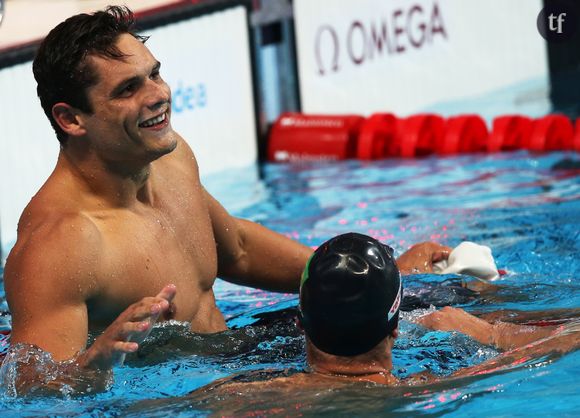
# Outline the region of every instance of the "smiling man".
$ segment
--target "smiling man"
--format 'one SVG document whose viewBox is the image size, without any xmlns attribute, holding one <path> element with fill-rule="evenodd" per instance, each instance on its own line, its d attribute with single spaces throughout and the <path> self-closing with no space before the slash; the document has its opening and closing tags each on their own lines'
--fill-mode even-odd
<svg viewBox="0 0 580 418">
<path fill-rule="evenodd" d="M 40 46 L 33 65 L 40 102 L 55 131 L 61 146 L 56 168 L 25 209 L 19 223 L 18 239 L 5 266 L 5 289 L 13 320 L 11 342 L 14 348 L 19 342 L 50 353 L 64 371 L 57 380 L 42 383 L 48 387 L 80 382 L 76 377 L 92 373 L 98 382 L 127 353 L 136 351 L 158 317 L 190 322 L 192 331 L 208 333 L 226 330 L 225 319 L 217 307 L 212 288 L 217 276 L 236 283 L 276 291 L 298 291 L 301 272 L 313 250 L 252 222 L 232 217 L 201 185 L 195 155 L 183 139 L 171 127 L 171 91 L 159 73 L 161 65 L 144 44 L 146 39 L 132 32 L 133 14 L 124 7 L 109 7 L 104 11 L 73 16 L 54 28 Z M 406 254 L 401 267 L 429 266 L 447 253 L 439 246 L 429 243 L 416 247 Z M 19 391 L 38 379 L 33 368 L 22 365 Z M 89 329 L 102 331 L 90 347 L 86 348 Z M 91 390 L 99 386 L 89 379 Z"/>
</svg>

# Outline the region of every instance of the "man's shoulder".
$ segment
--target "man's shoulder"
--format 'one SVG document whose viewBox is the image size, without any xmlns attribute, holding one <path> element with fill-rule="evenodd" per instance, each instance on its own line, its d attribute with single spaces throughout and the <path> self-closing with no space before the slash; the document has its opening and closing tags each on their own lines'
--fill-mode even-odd
<svg viewBox="0 0 580 418">
<path fill-rule="evenodd" d="M 93 245 L 95 239 L 100 238 L 100 232 L 92 217 L 83 211 L 75 210 L 69 210 L 61 208 L 43 207 L 39 205 L 30 204 L 24 211 L 19 222 L 18 229 L 18 238 L 17 245 L 21 239 L 28 244 L 37 244 L 43 246 L 53 245 L 59 242 L 68 245 L 72 244 L 71 238 L 86 240 L 91 240 Z M 79 244 L 78 240 L 75 245 Z"/>
<path fill-rule="evenodd" d="M 60 211 L 46 209 L 31 209 L 23 215 L 19 224 L 17 242 L 8 256 L 5 273 L 5 280 L 10 281 L 13 276 L 23 279 L 37 276 L 50 277 L 52 271 L 58 271 L 60 276 L 92 262 L 98 254 L 101 246 L 101 233 L 90 217 L 80 212 Z"/>
<path fill-rule="evenodd" d="M 157 161 L 157 165 L 168 166 L 172 171 L 176 168 L 187 171 L 192 171 L 198 176 L 198 164 L 194 152 L 184 138 L 177 134 L 177 147 L 170 153 L 161 158 Z"/>
</svg>

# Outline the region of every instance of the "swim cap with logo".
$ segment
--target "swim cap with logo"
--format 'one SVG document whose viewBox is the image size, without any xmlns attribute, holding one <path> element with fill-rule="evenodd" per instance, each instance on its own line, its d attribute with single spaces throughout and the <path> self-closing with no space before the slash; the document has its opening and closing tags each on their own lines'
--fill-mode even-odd
<svg viewBox="0 0 580 418">
<path fill-rule="evenodd" d="M 397 327 L 402 290 L 402 281 L 391 248 L 368 236 L 356 233 L 347 233 L 333 238 L 321 245 L 310 258 L 303 273 L 300 289 L 300 318 L 306 334 L 315 346 L 326 353 L 344 356 L 353 356 L 367 352 L 375 346 Z"/>
</svg>

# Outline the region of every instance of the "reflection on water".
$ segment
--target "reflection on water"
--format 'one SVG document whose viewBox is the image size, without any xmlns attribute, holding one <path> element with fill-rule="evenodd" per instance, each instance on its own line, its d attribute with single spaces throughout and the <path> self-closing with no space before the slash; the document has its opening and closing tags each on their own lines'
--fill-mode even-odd
<svg viewBox="0 0 580 418">
<path fill-rule="evenodd" d="M 366 233 L 390 244 L 399 253 L 417 241 L 436 240 L 453 247 L 465 239 L 492 247 L 498 268 L 508 271 L 497 283 L 501 289 L 495 294 L 455 301 L 470 311 L 487 312 L 502 309 L 529 310 L 580 308 L 580 286 L 578 282 L 580 243 L 580 171 L 573 166 L 551 169 L 566 158 L 576 160 L 576 155 L 562 154 L 535 156 L 520 152 L 489 156 L 466 156 L 442 159 L 290 165 L 264 165 L 262 179 L 230 189 L 227 179 L 242 178 L 228 173 L 218 181 L 208 180 L 208 188 L 238 215 L 252 219 L 313 247 L 334 235 L 350 231 Z M 190 333 L 186 324 L 172 323 L 156 327 L 140 352 L 128 357 L 124 366 L 115 369 L 115 379 L 110 391 L 83 397 L 81 401 L 51 398 L 19 399 L 0 397 L 0 413 L 4 416 L 86 415 L 97 416 L 141 415 L 165 417 L 170 414 L 194 415 L 221 412 L 216 399 L 200 399 L 195 403 L 185 395 L 222 377 L 264 369 L 304 371 L 303 341 L 292 319 L 297 296 L 275 294 L 241 287 L 218 281 L 215 288 L 218 305 L 228 319 L 230 331 L 210 336 Z M 531 411 L 539 417 L 557 410 L 572 417 L 580 407 L 579 392 L 580 353 L 574 352 L 561 358 L 542 356 L 522 363 L 507 373 L 497 373 L 473 379 L 409 390 L 356 385 L 334 390 L 310 392 L 304 388 L 292 387 L 292 396 L 263 398 L 261 394 L 252 394 L 238 411 L 254 415 L 337 415 L 375 416 L 379 415 L 406 416 L 425 413 L 437 415 L 512 415 L 518 411 Z M 394 349 L 395 372 L 400 378 L 424 369 L 445 376 L 463 367 L 480 363 L 497 355 L 496 351 L 457 334 L 429 332 L 409 322 L 417 312 L 404 313 L 400 337 Z M 0 286 L 0 353 L 6 353 L 10 320 L 3 290 Z M 410 278 L 406 284 L 410 290 L 445 278 L 428 276 Z"/>
</svg>

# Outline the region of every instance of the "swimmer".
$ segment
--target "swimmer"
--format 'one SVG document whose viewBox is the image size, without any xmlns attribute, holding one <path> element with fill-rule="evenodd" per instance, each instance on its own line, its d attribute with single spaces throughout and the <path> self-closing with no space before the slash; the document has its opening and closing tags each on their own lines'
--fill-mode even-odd
<svg viewBox="0 0 580 418">
<path fill-rule="evenodd" d="M 7 260 L 4 273 L 5 290 L 12 317 L 11 347 L 27 344 L 49 354 L 59 366 L 58 380 L 46 383 L 58 389 L 59 385 L 93 391 L 106 387 L 112 366 L 122 362 L 125 354 L 135 352 L 157 320 L 172 319 L 189 322 L 194 332 L 211 333 L 226 330 L 225 318 L 216 306 L 213 288 L 217 276 L 238 284 L 274 291 L 298 292 L 301 273 L 313 250 L 250 221 L 232 217 L 202 186 L 194 153 L 171 125 L 171 90 L 161 75 L 161 65 L 145 45 L 146 38 L 133 33 L 133 15 L 127 8 L 114 6 L 93 14 L 77 14 L 55 27 L 41 43 L 33 64 L 39 99 L 61 145 L 55 169 L 27 206 L 20 217 L 17 241 Z M 413 247 L 400 264 L 404 270 L 419 266 L 428 269 L 446 253 L 433 243 Z M 31 383 L 43 385 L 43 371 L 26 362 L 19 367 L 17 392 L 25 392 Z M 86 347 L 89 330 L 98 335 L 91 346 Z"/>
<path fill-rule="evenodd" d="M 567 327 L 537 327 L 497 322 L 493 324 L 469 314 L 462 309 L 446 308 L 421 317 L 419 323 L 431 329 L 459 331 L 506 352 L 482 364 L 462 369 L 449 377 L 441 378 L 423 372 L 401 380 L 393 375 L 392 349 L 398 334 L 399 311 L 402 294 L 402 281 L 390 248 L 366 235 L 350 233 L 335 237 L 318 248 L 310 259 L 302 276 L 298 322 L 305 335 L 308 372 L 291 374 L 264 380 L 264 372 L 252 381 L 252 372 L 242 377 L 224 378 L 193 392 L 189 397 L 200 399 L 211 394 L 212 399 L 224 399 L 263 389 L 268 391 L 270 397 L 275 390 L 288 391 L 293 387 L 310 387 L 323 390 L 338 387 L 348 382 L 368 382 L 391 386 L 416 386 L 444 380 L 490 372 L 529 356 L 536 357 L 552 352 L 563 353 L 580 348 L 580 330 Z"/>
</svg>

